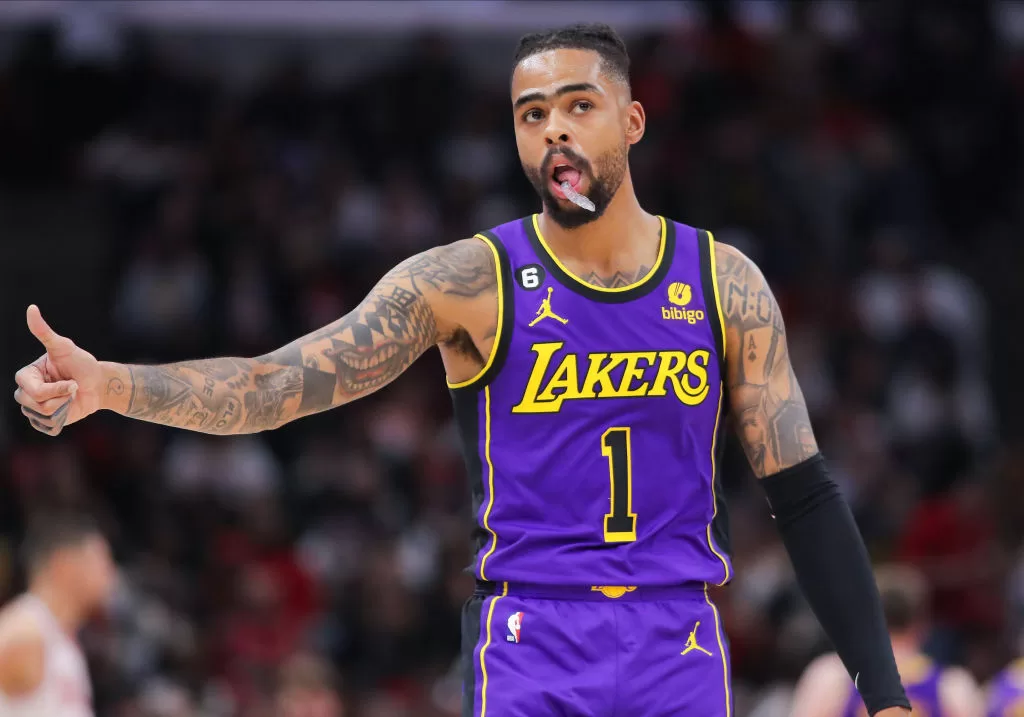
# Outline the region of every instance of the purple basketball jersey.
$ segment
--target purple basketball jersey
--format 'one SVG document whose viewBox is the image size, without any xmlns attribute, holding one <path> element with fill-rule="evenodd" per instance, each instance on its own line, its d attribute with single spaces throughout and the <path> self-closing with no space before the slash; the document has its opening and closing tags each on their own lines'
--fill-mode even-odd
<svg viewBox="0 0 1024 717">
<path fill-rule="evenodd" d="M 914 717 L 943 717 L 939 695 L 939 681 L 943 672 L 942 668 L 923 655 L 918 655 L 915 659 L 901 666 L 901 675 L 904 687 L 911 704 Z M 858 692 L 851 683 L 851 693 L 842 717 L 868 717 L 868 713 Z"/>
<path fill-rule="evenodd" d="M 726 518 L 717 476 L 723 426 L 723 329 L 714 274 L 714 243 L 709 233 L 663 219 L 658 263 L 644 279 L 626 288 L 598 289 L 573 276 L 548 249 L 535 216 L 505 224 L 479 235 L 490 244 L 498 265 L 500 315 L 494 349 L 481 375 L 461 384 L 450 384 L 475 499 L 475 576 L 486 581 L 593 586 L 660 586 L 695 582 L 721 584 L 730 579 Z"/>
<path fill-rule="evenodd" d="M 1014 662 L 998 675 L 991 685 L 988 698 L 987 717 L 1024 717 L 1024 657 Z"/>
</svg>

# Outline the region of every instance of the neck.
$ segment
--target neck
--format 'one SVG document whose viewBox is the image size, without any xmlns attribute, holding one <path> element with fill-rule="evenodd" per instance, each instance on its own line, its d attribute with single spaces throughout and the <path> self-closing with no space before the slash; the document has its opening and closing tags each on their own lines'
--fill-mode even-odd
<svg viewBox="0 0 1024 717">
<path fill-rule="evenodd" d="M 65 632 L 72 636 L 80 629 L 85 617 L 80 605 L 73 597 L 74 592 L 56 585 L 54 581 L 47 576 L 39 576 L 31 582 L 29 593 L 44 603 Z"/>
<path fill-rule="evenodd" d="M 565 229 L 544 214 L 539 217 L 540 228 L 548 245 L 563 261 L 567 259 L 585 269 L 580 275 L 593 271 L 601 275 L 610 275 L 620 271 L 635 271 L 642 263 L 650 269 L 658 250 L 658 220 L 641 207 L 635 193 L 628 171 L 621 185 L 601 217 L 576 229 Z M 639 241 L 631 239 L 638 236 L 643 238 Z"/>
<path fill-rule="evenodd" d="M 890 637 L 894 655 L 898 662 L 903 660 L 911 658 L 919 654 L 920 648 L 918 640 L 913 636 L 905 634 L 891 634 Z"/>
</svg>

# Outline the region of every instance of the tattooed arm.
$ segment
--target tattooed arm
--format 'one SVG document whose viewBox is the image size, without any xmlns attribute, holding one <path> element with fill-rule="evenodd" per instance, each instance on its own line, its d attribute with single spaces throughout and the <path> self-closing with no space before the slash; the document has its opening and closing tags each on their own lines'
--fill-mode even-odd
<svg viewBox="0 0 1024 717">
<path fill-rule="evenodd" d="M 385 275 L 358 307 L 338 321 L 259 358 L 213 358 L 156 366 L 140 366 L 101 362 L 51 330 L 33 306 L 29 310 L 29 326 L 48 352 L 18 373 L 16 398 L 34 427 L 55 436 L 65 426 L 103 407 L 140 420 L 214 434 L 250 433 L 276 428 L 295 419 L 347 403 L 389 384 L 433 344 L 452 345 L 458 350 L 476 354 L 471 338 L 457 319 L 473 305 L 479 313 L 479 302 L 490 302 L 497 317 L 496 271 L 491 250 L 479 239 L 468 239 L 421 253 L 400 264 Z"/>
<path fill-rule="evenodd" d="M 792 563 L 799 586 L 846 668 L 847 686 L 853 681 L 870 713 L 879 717 L 902 717 L 911 711 L 895 662 L 869 557 L 852 515 L 836 484 L 830 478 L 812 431 L 804 399 L 791 366 L 783 321 L 776 301 L 757 267 L 737 249 L 717 244 L 717 277 L 726 329 L 727 385 L 741 443 L 769 502 L 781 538 Z"/>
<path fill-rule="evenodd" d="M 797 464 L 818 452 L 804 399 L 790 362 L 783 319 L 777 303 L 761 272 L 749 258 L 729 245 L 717 244 L 717 277 L 726 333 L 727 386 L 740 440 L 755 475 L 762 478 Z"/>
</svg>

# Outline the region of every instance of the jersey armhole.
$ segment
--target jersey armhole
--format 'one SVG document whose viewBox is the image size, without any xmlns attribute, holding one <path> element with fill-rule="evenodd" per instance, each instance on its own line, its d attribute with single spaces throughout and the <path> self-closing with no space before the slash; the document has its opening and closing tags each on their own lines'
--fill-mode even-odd
<svg viewBox="0 0 1024 717">
<path fill-rule="evenodd" d="M 499 371 L 507 356 L 514 320 L 514 305 L 511 289 L 511 274 L 510 265 L 505 248 L 500 239 L 491 231 L 476 233 L 475 238 L 482 240 L 492 252 L 495 263 L 498 309 L 496 331 L 493 343 L 485 364 L 476 375 L 464 381 L 454 383 L 446 379 L 448 388 L 453 391 L 470 390 L 479 390 L 492 381 Z"/>
<path fill-rule="evenodd" d="M 698 242 L 701 278 L 706 307 L 714 306 L 715 314 L 717 318 L 709 317 L 709 322 L 715 341 L 722 372 L 723 382 L 725 375 L 727 346 L 726 345 L 726 328 L 722 308 L 717 275 L 717 267 L 715 243 L 712 233 L 705 230 L 698 230 Z"/>
</svg>

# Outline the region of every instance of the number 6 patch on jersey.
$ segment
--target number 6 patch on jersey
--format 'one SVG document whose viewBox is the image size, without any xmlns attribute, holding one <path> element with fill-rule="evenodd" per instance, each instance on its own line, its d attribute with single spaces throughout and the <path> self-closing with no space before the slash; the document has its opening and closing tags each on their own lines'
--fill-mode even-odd
<svg viewBox="0 0 1024 717">
<path fill-rule="evenodd" d="M 528 264 L 515 270 L 515 277 L 517 282 L 523 289 L 531 291 L 538 289 L 544 282 L 546 278 L 546 274 L 543 268 L 540 264 Z"/>
</svg>

